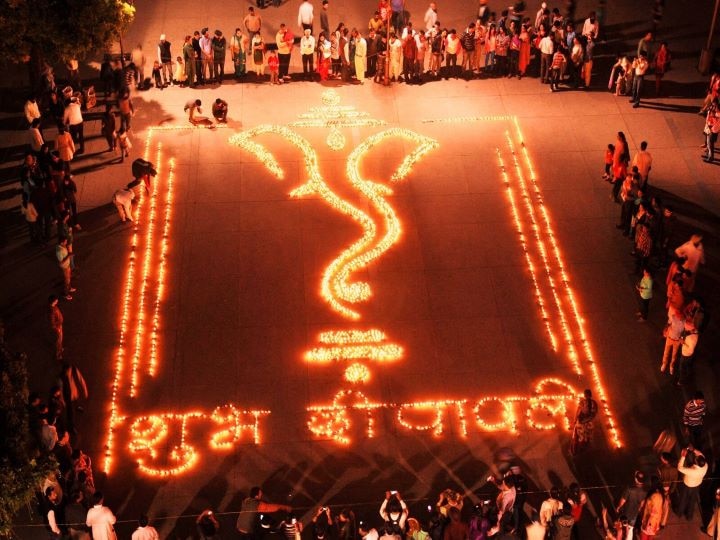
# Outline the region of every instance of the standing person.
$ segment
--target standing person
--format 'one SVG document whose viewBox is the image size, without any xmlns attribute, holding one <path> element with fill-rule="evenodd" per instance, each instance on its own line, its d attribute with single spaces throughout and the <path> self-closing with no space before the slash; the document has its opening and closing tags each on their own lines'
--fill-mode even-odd
<svg viewBox="0 0 720 540">
<path fill-rule="evenodd" d="M 541 55 L 540 70 L 540 75 L 541 83 L 550 83 L 551 67 L 553 60 L 553 55 L 555 52 L 555 46 L 551 34 L 547 33 L 540 39 L 539 46 Z"/>
<path fill-rule="evenodd" d="M 116 523 L 116 517 L 109 508 L 103 505 L 103 496 L 101 492 L 97 491 L 93 494 L 93 505 L 88 511 L 86 519 L 86 525 L 91 528 L 93 540 L 117 540 L 113 525 Z"/>
<path fill-rule="evenodd" d="M 692 362 L 697 344 L 699 335 L 698 331 L 692 322 L 685 321 L 685 331 L 682 340 L 681 353 L 679 367 L 679 374 L 676 386 L 683 386 L 688 383 L 692 369 Z"/>
<path fill-rule="evenodd" d="M 707 527 L 706 532 L 713 540 L 720 540 L 720 488 L 715 490 L 715 496 L 713 509 L 711 518 Z"/>
<path fill-rule="evenodd" d="M 251 41 L 252 60 L 250 64 L 250 70 L 255 72 L 255 73 L 258 78 L 264 74 L 265 62 L 265 44 L 260 33 L 256 33 L 253 37 Z"/>
<path fill-rule="evenodd" d="M 230 41 L 230 45 L 231 57 L 234 69 L 234 76 L 237 80 L 245 74 L 245 53 L 244 36 L 240 28 L 236 28 L 234 33 Z"/>
<path fill-rule="evenodd" d="M 656 483 L 650 490 L 644 504 L 644 510 L 642 515 L 640 540 L 652 540 L 660 532 L 663 509 L 663 504 L 664 500 L 662 486 Z"/>
<path fill-rule="evenodd" d="M 282 23 L 276 35 L 276 40 L 279 63 L 279 70 L 278 74 L 280 83 L 285 82 L 289 82 L 291 79 L 289 75 L 289 67 L 291 58 L 292 48 L 294 44 L 294 37 L 291 31 Z"/>
<path fill-rule="evenodd" d="M 68 248 L 68 241 L 67 237 L 61 237 L 55 251 L 57 261 L 63 276 L 63 295 L 66 300 L 72 300 L 72 296 L 71 293 L 77 290 L 71 286 L 71 280 L 72 272 L 71 268 L 72 258 L 72 254 Z"/>
<path fill-rule="evenodd" d="M 640 101 L 644 77 L 649 67 L 649 63 L 647 59 L 647 54 L 645 51 L 641 51 L 640 55 L 632 63 L 631 68 L 633 72 L 632 92 L 632 96 L 629 101 L 633 104 L 633 108 L 638 108 L 640 105 Z"/>
<path fill-rule="evenodd" d="M 108 149 L 106 151 L 115 151 L 116 119 L 109 102 L 106 106 L 105 111 L 101 119 L 101 132 L 108 145 Z"/>
<path fill-rule="evenodd" d="M 687 259 L 684 265 L 685 269 L 690 271 L 690 275 L 686 277 L 685 291 L 689 292 L 693 292 L 696 277 L 700 264 L 705 264 L 704 247 L 702 242 L 703 236 L 695 233 L 687 242 L 676 248 L 675 253 L 677 257 L 684 257 Z"/>
<path fill-rule="evenodd" d="M 253 538 L 255 533 L 255 526 L 257 519 L 257 515 L 261 513 L 266 514 L 280 511 L 291 512 L 292 510 L 290 506 L 271 503 L 263 501 L 263 493 L 260 487 L 256 486 L 250 490 L 249 496 L 242 501 L 240 512 L 236 524 L 236 529 L 245 540 L 249 540 Z"/>
<path fill-rule="evenodd" d="M 671 305 L 668 310 L 668 320 L 667 325 L 662 333 L 666 339 L 660 371 L 664 373 L 670 364 L 670 375 L 674 374 L 674 368 L 681 343 L 682 338 L 682 334 L 684 330 L 684 318 L 680 310 L 676 307 Z"/>
<path fill-rule="evenodd" d="M 214 33 L 215 35 L 212 40 L 213 56 L 213 69 L 216 79 L 219 84 L 222 84 L 224 76 L 224 68 L 226 56 L 227 43 L 225 38 L 220 30 L 216 30 Z"/>
<path fill-rule="evenodd" d="M 196 83 L 195 56 L 195 52 L 192 43 L 192 35 L 186 35 L 183 46 L 182 53 L 184 64 L 186 82 L 190 87 L 194 87 Z"/>
<path fill-rule="evenodd" d="M 320 13 L 321 27 L 322 30 L 325 34 L 326 39 L 329 39 L 330 34 L 331 34 L 330 30 L 330 26 L 328 17 L 329 1 L 327 0 L 322 0 L 322 9 Z"/>
<path fill-rule="evenodd" d="M 645 322 L 648 316 L 650 300 L 652 299 L 653 280 L 649 270 L 647 267 L 643 267 L 642 272 L 643 273 L 642 277 L 636 286 L 639 297 L 639 309 L 636 315 L 638 318 L 638 322 Z"/>
<path fill-rule="evenodd" d="M 191 43 L 193 48 L 195 52 L 195 71 L 197 80 L 196 84 L 200 86 L 204 85 L 205 80 L 204 76 L 202 58 L 202 50 L 200 46 L 200 42 L 201 36 L 199 31 L 194 31 Z"/>
<path fill-rule="evenodd" d="M 142 49 L 142 45 L 137 43 L 137 46 L 132 50 L 131 55 L 131 61 L 135 68 L 135 79 L 138 84 L 143 84 L 145 77 L 145 73 L 144 69 L 146 64 L 146 59 Z"/>
<path fill-rule="evenodd" d="M 646 193 L 646 185 L 648 181 L 648 177 L 652 166 L 652 154 L 647 150 L 648 144 L 646 141 L 642 141 L 640 145 L 640 151 L 634 155 L 631 165 L 638 168 L 638 172 L 640 175 L 641 181 L 639 184 L 639 188 Z"/>
<path fill-rule="evenodd" d="M 585 46 L 584 50 L 583 67 L 583 76 L 584 88 L 589 89 L 591 84 L 593 63 L 593 55 L 595 43 L 593 37 L 588 37 Z"/>
<path fill-rule="evenodd" d="M 153 527 L 149 525 L 149 521 L 147 516 L 144 514 L 139 517 L 138 523 L 138 527 L 133 533 L 130 540 L 159 540 L 159 536 L 157 530 Z"/>
<path fill-rule="evenodd" d="M 445 59 L 447 72 L 445 78 L 447 80 L 451 74 L 454 78 L 458 78 L 457 67 L 457 58 L 461 47 L 459 38 L 456 33 L 456 29 L 451 29 L 448 33 L 445 39 L 445 49 L 446 57 Z"/>
<path fill-rule="evenodd" d="M 463 52 L 462 69 L 464 71 L 472 71 L 475 60 L 476 51 L 475 48 L 476 43 L 475 36 L 476 29 L 475 28 L 475 23 L 471 22 L 461 37 L 461 44 Z"/>
<path fill-rule="evenodd" d="M 28 125 L 32 124 L 33 120 L 41 120 L 41 115 L 38 104 L 34 96 L 29 96 L 27 100 L 24 105 L 24 114 L 27 121 Z"/>
<path fill-rule="evenodd" d="M 65 508 L 65 519 L 68 524 L 68 531 L 71 540 L 91 540 L 89 530 L 84 523 L 87 511 L 84 505 L 85 498 L 82 490 L 75 490 L 70 493 L 70 503 Z"/>
<path fill-rule="evenodd" d="M 644 472 L 639 471 L 634 472 L 634 482 L 633 486 L 626 488 L 616 508 L 617 515 L 626 515 L 628 522 L 628 528 L 632 530 L 635 526 L 643 506 L 647 491 L 644 486 L 645 478 Z"/>
<path fill-rule="evenodd" d="M 214 55 L 212 45 L 212 39 L 209 33 L 209 28 L 202 28 L 202 36 L 199 41 L 201 51 L 202 69 L 204 76 L 208 82 L 214 82 L 215 77 L 214 68 Z"/>
<path fill-rule="evenodd" d="M 125 158 L 129 156 L 129 150 L 133 147 L 128 133 L 123 126 L 118 131 L 116 137 L 116 143 L 117 149 L 120 155 L 120 163 L 123 163 Z"/>
<path fill-rule="evenodd" d="M 40 131 L 41 120 L 36 118 L 32 121 L 28 130 L 28 137 L 30 146 L 32 151 L 36 156 L 39 155 L 41 149 L 44 142 L 41 130 Z"/>
<path fill-rule="evenodd" d="M 682 421 L 685 434 L 691 445 L 696 448 L 702 447 L 703 437 L 703 429 L 704 419 L 707 410 L 704 395 L 702 391 L 696 391 L 691 399 L 686 404 L 684 408 Z"/>
<path fill-rule="evenodd" d="M 196 527 L 200 536 L 201 540 L 210 540 L 216 537 L 220 529 L 220 525 L 214 515 L 214 512 L 210 509 L 205 509 L 198 517 L 196 521 Z M 296 540 L 294 537 L 288 540 Z"/>
<path fill-rule="evenodd" d="M 598 407 L 597 402 L 593 399 L 591 389 L 586 389 L 583 396 L 579 401 L 575 417 L 570 449 L 571 454 L 574 455 L 579 451 L 591 446 L 594 430 L 594 421 L 598 411 Z"/>
<path fill-rule="evenodd" d="M 59 494 L 53 486 L 48 486 L 45 490 L 44 504 L 45 508 L 44 515 L 44 520 L 49 533 L 49 538 L 55 540 L 60 540 L 62 537 L 62 532 L 59 526 L 64 520 L 61 512 L 62 508 Z"/>
<path fill-rule="evenodd" d="M 543 501 L 539 513 L 539 522 L 544 527 L 551 527 L 555 517 L 559 515 L 563 508 L 563 504 L 560 500 L 560 489 L 554 486 L 549 490 L 549 498 Z"/>
<path fill-rule="evenodd" d="M 158 60 L 161 65 L 162 69 L 163 85 L 167 86 L 172 83 L 172 62 L 171 43 L 166 40 L 166 34 L 161 34 L 157 49 L 158 55 Z"/>
<path fill-rule="evenodd" d="M 519 72 L 518 75 L 521 78 L 526 75 L 527 69 L 530 63 L 531 55 L 531 44 L 530 42 L 531 38 L 530 31 L 527 24 L 523 24 L 519 36 L 520 45 L 518 67 Z M 480 50 L 476 50 L 476 54 L 478 54 Z"/>
<path fill-rule="evenodd" d="M 683 484 L 681 488 L 676 512 L 678 516 L 684 516 L 687 520 L 692 520 L 695 508 L 698 504 L 698 496 L 699 488 L 707 472 L 708 468 L 707 462 L 705 456 L 699 451 L 691 447 L 682 450 L 680 459 L 677 467 L 679 472 L 683 474 Z"/>
<path fill-rule="evenodd" d="M 582 32 L 582 36 L 590 36 L 597 41 L 599 34 L 599 23 L 596 16 L 596 14 L 594 11 L 589 14 L 588 18 L 584 22 Z"/>
<path fill-rule="evenodd" d="M 671 55 L 667 45 L 667 42 L 663 41 L 660 46 L 654 57 L 653 64 L 655 75 L 655 90 L 656 96 L 660 96 L 661 83 L 665 73 L 669 68 L 671 60 Z"/>
<path fill-rule="evenodd" d="M 65 174 L 59 189 L 67 210 L 70 212 L 70 225 L 77 230 L 81 230 L 82 228 L 78 222 L 78 215 L 76 195 L 77 195 L 77 186 L 71 175 Z"/>
<path fill-rule="evenodd" d="M 405 0 L 391 0 L 391 23 L 397 34 L 400 34 L 401 29 L 405 26 L 405 15 L 404 8 Z"/>
<path fill-rule="evenodd" d="M 566 58 L 562 51 L 562 46 L 558 46 L 552 58 L 552 62 L 550 66 L 549 74 L 550 86 L 551 91 L 554 92 L 559 90 L 559 83 L 561 79 L 561 74 L 563 71 L 566 64 Z"/>
<path fill-rule="evenodd" d="M 121 127 L 123 127 L 127 130 L 130 130 L 131 126 L 131 120 L 134 114 L 134 107 L 130 95 L 130 91 L 126 87 L 120 94 L 118 98 L 118 106 L 121 122 Z"/>
<path fill-rule="evenodd" d="M 78 143 L 79 148 L 75 154 L 80 154 L 84 153 L 84 121 L 79 101 L 77 97 L 72 97 L 66 107 L 64 113 L 63 122 L 67 127 L 74 141 Z"/>
<path fill-rule="evenodd" d="M 303 0 L 299 7 L 298 14 L 298 26 L 302 28 L 304 35 L 306 30 L 310 30 L 310 34 L 313 34 L 313 22 L 314 18 L 313 9 L 313 5 L 307 0 Z"/>
<path fill-rule="evenodd" d="M 55 359 L 59 361 L 62 360 L 64 348 L 63 347 L 63 315 L 58 305 L 59 299 L 55 294 L 49 296 L 48 300 L 49 306 L 49 318 L 50 328 L 55 337 Z"/>
<path fill-rule="evenodd" d="M 717 98 L 715 98 L 707 111 L 705 126 L 703 131 L 705 135 L 705 143 L 703 147 L 706 152 L 703 159 L 708 163 L 712 163 L 714 160 L 715 144 L 718 138 L 718 133 L 720 133 L 720 103 Z"/>
<path fill-rule="evenodd" d="M 627 175 L 627 169 L 630 159 L 628 144 L 624 132 L 618 131 L 613 157 L 612 171 L 613 185 L 611 199 L 619 203 L 618 196 L 623 182 Z"/>
<path fill-rule="evenodd" d="M 135 193 L 129 189 L 120 189 L 113 194 L 112 201 L 116 208 L 120 216 L 122 222 L 126 222 L 126 219 L 133 223 L 132 201 L 135 199 Z"/>
<path fill-rule="evenodd" d="M 435 2 L 431 2 L 424 16 L 425 27 L 428 32 L 433 30 L 438 19 L 437 7 Z"/>
<path fill-rule="evenodd" d="M 672 455 L 667 452 L 662 452 L 659 457 L 660 463 L 657 471 L 658 477 L 663 489 L 663 508 L 660 526 L 665 527 L 668 519 L 671 505 L 671 498 L 673 498 L 677 490 L 677 486 L 679 475 L 677 468 L 672 462 Z"/>
<path fill-rule="evenodd" d="M 248 6 L 248 13 L 243 20 L 243 23 L 248 33 L 250 39 L 252 39 L 255 35 L 260 33 L 262 25 L 262 20 L 261 16 L 256 14 L 253 6 Z"/>
<path fill-rule="evenodd" d="M 303 75 L 306 80 L 312 80 L 313 66 L 313 57 L 315 49 L 315 39 L 312 35 L 311 29 L 306 28 L 300 42 L 300 49 L 302 57 Z"/>
<path fill-rule="evenodd" d="M 274 49 L 271 49 L 268 55 L 267 62 L 270 74 L 270 84 L 280 84 L 279 73 L 279 59 Z"/>
</svg>

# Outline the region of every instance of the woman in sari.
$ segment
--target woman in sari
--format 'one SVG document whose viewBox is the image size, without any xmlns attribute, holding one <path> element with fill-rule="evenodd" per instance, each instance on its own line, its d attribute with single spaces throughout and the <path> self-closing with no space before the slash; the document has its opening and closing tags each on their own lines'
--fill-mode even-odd
<svg viewBox="0 0 720 540">
<path fill-rule="evenodd" d="M 588 447 L 592 443 L 594 428 L 594 421 L 598 411 L 598 407 L 597 403 L 592 397 L 592 393 L 590 389 L 586 389 L 583 396 L 579 401 L 574 423 L 570 449 L 571 454 L 574 455 L 579 451 Z"/>
</svg>

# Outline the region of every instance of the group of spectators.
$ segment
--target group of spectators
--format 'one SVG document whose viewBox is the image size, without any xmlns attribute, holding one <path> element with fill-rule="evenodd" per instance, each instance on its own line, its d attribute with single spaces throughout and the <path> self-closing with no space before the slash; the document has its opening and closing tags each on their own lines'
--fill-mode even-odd
<svg viewBox="0 0 720 540">
<path fill-rule="evenodd" d="M 533 14 L 527 12 L 525 2 L 518 2 L 498 14 L 490 10 L 486 2 L 480 2 L 477 17 L 461 30 L 441 25 L 437 3 L 431 1 L 421 20 L 412 22 L 402 0 L 380 0 L 366 26 L 349 26 L 342 22 L 331 27 L 330 0 L 322 0 L 318 17 L 311 1 L 303 0 L 298 8 L 297 34 L 283 21 L 274 36 L 263 36 L 263 17 L 251 6 L 239 27 L 227 39 L 221 30 L 211 31 L 206 27 L 184 36 L 180 54 L 175 54 L 165 34 L 160 36 L 152 69 L 152 78 L 156 87 L 161 89 L 174 84 L 192 87 L 224 82 L 226 61 L 232 62 L 234 78 L 243 78 L 248 72 L 260 77 L 268 70 L 271 82 L 279 84 L 291 81 L 289 68 L 293 51 L 299 46 L 304 80 L 336 78 L 359 83 L 372 76 L 377 83 L 384 79 L 386 67 L 390 81 L 417 82 L 434 78 L 486 76 L 521 77 L 533 73 L 555 90 L 560 82 L 567 81 L 570 87 L 590 87 L 593 68 L 593 51 L 600 34 L 600 25 L 595 13 L 580 21 L 575 20 L 575 2 L 567 2 L 563 13 L 543 2 Z M 656 77 L 658 94 L 660 80 L 670 64 L 670 54 L 665 42 L 652 54 L 652 33 L 639 43 L 637 59 L 619 58 L 611 77 L 619 92 L 632 92 L 638 102 L 645 72 L 651 67 Z M 147 87 L 151 79 L 145 79 L 146 56 L 139 44 L 131 53 L 131 61 L 122 77 L 108 64 L 101 74 L 107 87 L 120 78 Z"/>
</svg>

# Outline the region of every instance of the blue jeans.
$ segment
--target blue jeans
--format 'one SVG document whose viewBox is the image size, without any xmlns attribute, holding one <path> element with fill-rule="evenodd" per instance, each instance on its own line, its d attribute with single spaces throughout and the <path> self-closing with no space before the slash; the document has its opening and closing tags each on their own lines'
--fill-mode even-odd
<svg viewBox="0 0 720 540">
<path fill-rule="evenodd" d="M 632 90 L 632 99 L 635 103 L 639 103 L 644 79 L 644 75 L 636 75 L 633 79 Z"/>
</svg>

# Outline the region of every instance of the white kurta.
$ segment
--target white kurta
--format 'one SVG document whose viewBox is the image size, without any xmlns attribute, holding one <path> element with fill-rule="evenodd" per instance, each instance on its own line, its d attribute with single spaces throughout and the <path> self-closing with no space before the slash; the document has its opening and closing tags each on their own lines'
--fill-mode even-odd
<svg viewBox="0 0 720 540">
<path fill-rule="evenodd" d="M 364 81 L 367 68 L 367 44 L 364 38 L 361 37 L 356 40 L 355 59 L 354 58 L 355 66 L 356 76 L 359 81 Z"/>
<path fill-rule="evenodd" d="M 92 534 L 93 540 L 117 540 L 113 525 L 115 524 L 116 518 L 110 509 L 101 505 L 96 505 L 88 510 L 86 521 L 86 525 L 92 529 Z"/>
</svg>

